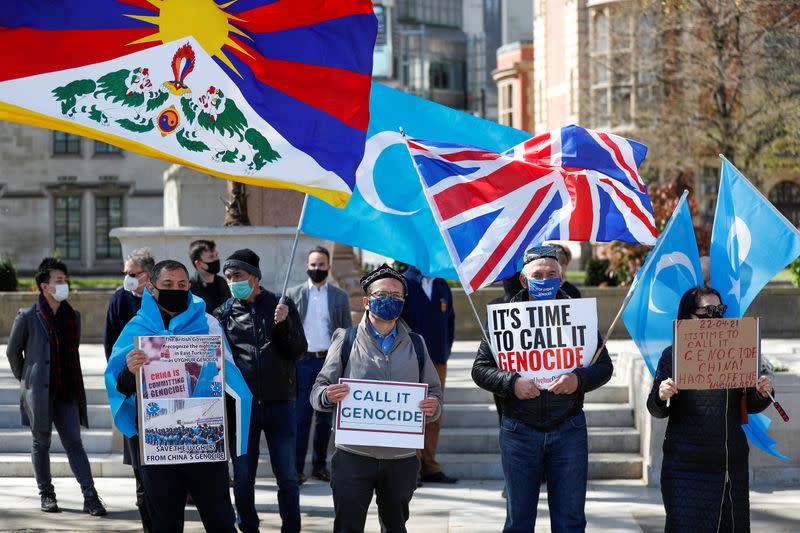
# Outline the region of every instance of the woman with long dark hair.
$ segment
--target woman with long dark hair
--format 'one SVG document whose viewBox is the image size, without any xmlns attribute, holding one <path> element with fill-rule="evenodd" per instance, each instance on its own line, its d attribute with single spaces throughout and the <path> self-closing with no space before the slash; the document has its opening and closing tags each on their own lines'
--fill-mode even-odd
<svg viewBox="0 0 800 533">
<path fill-rule="evenodd" d="M 756 388 L 715 390 L 687 390 L 679 391 L 672 377 L 672 346 L 662 353 L 647 404 L 649 412 L 656 418 L 669 418 L 663 445 L 663 462 L 661 474 L 661 490 L 666 513 L 665 532 L 750 532 L 748 464 L 749 447 L 741 425 L 747 413 L 759 413 L 769 406 L 772 381 L 766 374 L 759 377 Z M 726 308 L 716 290 L 705 285 L 688 290 L 680 300 L 678 319 L 722 318 Z"/>
</svg>

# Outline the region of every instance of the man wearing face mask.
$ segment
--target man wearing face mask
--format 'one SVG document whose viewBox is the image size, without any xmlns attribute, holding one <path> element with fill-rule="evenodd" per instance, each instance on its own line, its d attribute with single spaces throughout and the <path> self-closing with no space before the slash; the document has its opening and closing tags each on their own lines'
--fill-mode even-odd
<svg viewBox="0 0 800 533">
<path fill-rule="evenodd" d="M 504 532 L 534 531 L 540 486 L 545 474 L 552 529 L 556 531 L 583 531 L 587 525 L 584 511 L 588 468 L 588 437 L 583 406 L 584 394 L 600 387 L 612 377 L 613 365 L 605 347 L 595 363 L 561 376 L 546 390 L 540 390 L 532 380 L 521 377 L 518 373 L 500 370 L 489 345 L 484 339 L 479 348 L 472 370 L 472 377 L 477 385 L 501 398 L 503 416 L 501 421 L 500 445 L 507 497 L 507 513 Z M 560 289 L 562 273 L 556 250 L 549 246 L 531 248 L 525 253 L 520 281 L 524 289 L 510 300 L 516 302 L 570 298 Z M 598 331 L 598 346 L 602 342 Z"/>
<path fill-rule="evenodd" d="M 141 248 L 130 253 L 124 263 L 123 286 L 115 291 L 108 308 L 103 336 L 103 342 L 106 359 L 110 358 L 115 343 L 126 324 L 139 310 L 141 306 L 142 296 L 155 263 L 149 249 Z M 123 436 L 123 464 L 132 465 L 136 482 L 136 504 L 139 511 L 144 532 L 149 533 L 152 526 L 144 495 L 144 490 L 138 465 L 138 461 L 134 462 L 130 440 Z"/>
<path fill-rule="evenodd" d="M 327 279 L 330 266 L 330 253 L 325 247 L 317 246 L 309 252 L 307 262 L 308 281 L 289 290 L 287 294 L 297 305 L 299 313 L 303 320 L 303 327 L 308 344 L 308 349 L 305 355 L 297 361 L 297 389 L 296 412 L 297 419 L 296 460 L 298 480 L 301 484 L 305 482 L 304 468 L 312 420 L 314 419 L 313 451 L 311 477 L 329 483 L 330 476 L 327 466 L 327 451 L 332 425 L 332 413 L 314 410 L 309 399 L 311 389 L 322 366 L 334 331 L 340 328 L 349 328 L 352 324 L 348 295 L 342 290 L 328 283 Z"/>
<path fill-rule="evenodd" d="M 225 390 L 239 406 L 228 422 L 244 429 L 239 431 L 231 447 L 232 456 L 244 454 L 247 448 L 247 434 L 252 396 L 233 360 L 222 330 L 217 320 L 205 312 L 205 302 L 189 293 L 190 285 L 188 272 L 183 264 L 171 259 L 155 264 L 147 288 L 143 293 L 141 308 L 124 328 L 114 346 L 105 374 L 106 388 L 115 425 L 132 442 L 134 465 L 139 458 L 136 398 L 136 374 L 148 361 L 148 356 L 143 350 L 135 348 L 135 338 L 142 336 L 198 335 L 218 335 L 223 337 L 225 373 Z M 190 490 L 206 531 L 235 532 L 235 519 L 229 491 L 227 462 L 196 462 L 168 465 L 140 465 L 140 471 L 153 532 L 169 532 L 182 531 L 187 494 Z"/>
<path fill-rule="evenodd" d="M 413 332 L 400 317 L 407 294 L 407 280 L 398 272 L 385 264 L 360 279 L 365 294 L 363 305 L 366 312 L 359 325 L 335 332 L 323 367 L 318 376 L 311 393 L 311 402 L 315 409 L 331 411 L 349 394 L 349 384 L 339 384 L 340 377 L 428 384 L 428 397 L 420 402 L 419 407 L 426 417 L 426 422 L 435 421 L 441 414 L 441 388 L 438 374 L 429 356 L 423 338 Z M 334 532 L 363 531 L 369 506 L 375 493 L 383 531 L 405 533 L 409 512 L 409 504 L 417 485 L 417 475 L 420 463 L 414 449 L 376 446 L 338 445 L 331 461 L 331 482 L 335 511 Z"/>
<path fill-rule="evenodd" d="M 195 271 L 190 280 L 192 293 L 201 298 L 206 304 L 206 312 L 212 314 L 214 310 L 231 297 L 230 291 L 227 282 L 223 277 L 218 275 L 220 271 L 220 261 L 215 242 L 208 240 L 196 240 L 191 243 L 189 249 L 189 257 Z"/>
<path fill-rule="evenodd" d="M 57 430 L 74 475 L 80 485 L 84 498 L 83 510 L 94 516 L 106 515 L 106 511 L 96 492 L 87 455 L 81 441 L 80 426 L 88 427 L 86 399 L 79 354 L 80 332 L 80 314 L 66 301 L 69 295 L 68 272 L 65 264 L 56 258 L 45 258 L 39 266 L 35 278 L 39 293 L 38 301 L 29 308 L 20 311 L 15 320 L 9 336 L 7 352 L 13 375 L 20 381 L 21 389 L 20 407 L 23 425 L 30 426 L 32 433 L 32 464 L 41 499 L 41 510 L 45 512 L 60 512 L 51 478 L 49 449 L 53 424 Z"/>
<path fill-rule="evenodd" d="M 232 297 L 213 312 L 222 325 L 233 353 L 233 358 L 253 394 L 253 412 L 249 429 L 250 438 L 247 455 L 233 458 L 234 482 L 234 494 L 240 530 L 245 533 L 258 531 L 259 519 L 255 508 L 254 491 L 259 455 L 259 445 L 262 431 L 266 437 L 272 469 L 278 484 L 278 503 L 283 532 L 300 532 L 299 488 L 296 472 L 295 447 L 296 424 L 295 419 L 296 376 L 295 361 L 307 352 L 307 344 L 299 314 L 292 300 L 288 297 L 282 302 L 279 296 L 261 287 L 260 259 L 252 250 L 244 249 L 235 252 L 224 261 L 223 271 L 229 283 Z"/>
</svg>

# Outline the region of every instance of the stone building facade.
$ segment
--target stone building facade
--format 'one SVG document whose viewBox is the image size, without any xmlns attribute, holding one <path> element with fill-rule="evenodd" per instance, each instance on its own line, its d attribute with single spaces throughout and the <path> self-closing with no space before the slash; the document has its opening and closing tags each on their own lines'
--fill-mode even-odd
<svg viewBox="0 0 800 533">
<path fill-rule="evenodd" d="M 169 164 L 122 150 L 107 144 L 65 133 L 4 122 L 0 122 L 0 255 L 8 255 L 20 272 L 29 273 L 35 269 L 42 257 L 55 254 L 64 260 L 74 274 L 106 274 L 119 272 L 121 268 L 121 250 L 118 242 L 107 235 L 112 228 L 123 226 L 160 226 L 163 222 L 163 175 Z"/>
</svg>

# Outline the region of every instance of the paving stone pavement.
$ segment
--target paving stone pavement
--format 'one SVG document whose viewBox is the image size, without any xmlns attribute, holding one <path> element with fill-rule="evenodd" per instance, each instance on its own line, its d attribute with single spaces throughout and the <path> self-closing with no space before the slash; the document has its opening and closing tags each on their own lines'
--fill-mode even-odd
<svg viewBox="0 0 800 533">
<path fill-rule="evenodd" d="M 97 480 L 97 489 L 108 507 L 109 515 L 101 518 L 90 517 L 80 511 L 82 503 L 76 481 L 66 478 L 55 479 L 54 484 L 63 512 L 59 514 L 45 514 L 38 510 L 38 498 L 34 481 L 29 478 L 2 478 L 0 482 L 0 532 L 112 532 L 141 530 L 134 502 L 134 481 L 129 478 L 103 478 Z M 500 494 L 502 482 L 469 481 L 450 486 L 435 486 L 430 484 L 419 489 L 411 503 L 408 531 L 412 533 L 477 533 L 501 531 L 505 515 L 505 503 Z M 642 532 L 653 533 L 663 530 L 664 515 L 659 491 L 630 480 L 590 482 L 586 507 L 589 532 Z M 800 528 L 797 515 L 800 488 L 775 491 L 751 491 L 751 526 L 753 531 L 796 533 Z M 334 518 L 329 485 L 316 481 L 310 481 L 300 489 L 303 532 L 330 532 Z M 263 532 L 278 532 L 277 486 L 272 478 L 258 480 L 256 491 L 256 500 Z M 536 533 L 550 531 L 545 492 L 543 488 Z M 186 512 L 186 532 L 204 531 L 198 514 L 191 505 Z M 366 532 L 379 532 L 377 509 L 373 501 L 368 518 Z"/>
</svg>

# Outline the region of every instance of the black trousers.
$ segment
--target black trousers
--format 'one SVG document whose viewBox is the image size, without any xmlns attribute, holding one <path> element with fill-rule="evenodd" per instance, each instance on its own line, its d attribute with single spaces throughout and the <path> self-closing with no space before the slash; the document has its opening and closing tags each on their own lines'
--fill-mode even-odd
<svg viewBox="0 0 800 533">
<path fill-rule="evenodd" d="M 150 512 L 153 533 L 180 533 L 183 529 L 183 519 L 187 494 L 189 490 L 207 532 L 236 533 L 234 510 L 231 502 L 229 486 L 228 463 L 221 462 L 212 462 L 171 465 L 142 465 L 140 469 L 147 505 Z"/>
<path fill-rule="evenodd" d="M 382 460 L 354 454 L 337 448 L 331 460 L 331 482 L 335 512 L 334 533 L 363 533 L 368 511 L 374 493 L 376 498 L 382 530 L 386 533 L 406 533 L 405 524 L 409 517 L 409 504 L 415 490 L 420 463 L 415 455 L 407 458 Z"/>
</svg>

